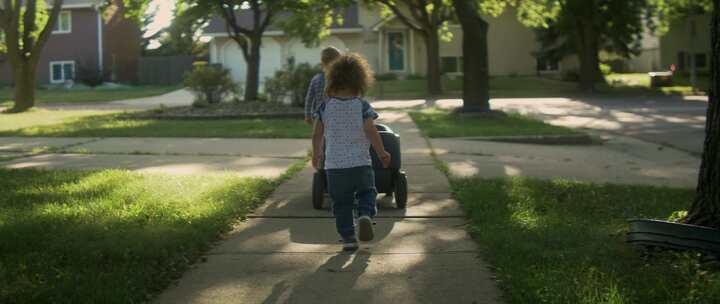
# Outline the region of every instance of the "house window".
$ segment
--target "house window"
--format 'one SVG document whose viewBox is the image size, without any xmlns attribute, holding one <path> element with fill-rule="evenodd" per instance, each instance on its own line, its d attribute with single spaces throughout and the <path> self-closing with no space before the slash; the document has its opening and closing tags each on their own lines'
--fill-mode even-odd
<svg viewBox="0 0 720 304">
<path fill-rule="evenodd" d="M 74 79 L 75 71 L 75 61 L 57 61 L 50 63 L 50 82 L 54 84 L 64 83 L 67 81 Z"/>
<path fill-rule="evenodd" d="M 72 16 L 71 11 L 61 11 L 58 17 L 58 20 L 52 32 L 56 34 L 71 33 L 72 29 Z"/>
<path fill-rule="evenodd" d="M 441 67 L 442 73 L 446 74 L 447 73 L 462 73 L 463 59 L 463 57 L 441 57 Z"/>
<path fill-rule="evenodd" d="M 698 68 L 706 68 L 707 66 L 707 57 L 705 53 L 696 53 L 695 56 L 695 67 Z"/>
<path fill-rule="evenodd" d="M 537 71 L 542 72 L 557 72 L 559 69 L 559 60 L 555 58 L 544 56 L 546 57 L 538 57 L 537 60 Z"/>
<path fill-rule="evenodd" d="M 405 71 L 405 37 L 403 32 L 389 32 L 388 35 L 388 65 L 390 71 Z"/>
</svg>

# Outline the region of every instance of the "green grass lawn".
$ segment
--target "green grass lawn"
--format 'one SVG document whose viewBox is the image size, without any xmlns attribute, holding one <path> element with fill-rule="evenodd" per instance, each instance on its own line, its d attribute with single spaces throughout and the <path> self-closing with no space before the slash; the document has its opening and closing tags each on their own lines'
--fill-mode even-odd
<svg viewBox="0 0 720 304">
<path fill-rule="evenodd" d="M 175 84 L 171 86 L 135 86 L 115 88 L 102 88 L 96 89 L 82 88 L 67 90 L 60 88 L 39 88 L 36 92 L 36 105 L 48 104 L 71 103 L 112 101 L 161 95 L 181 88 Z M 10 107 L 14 98 L 14 90 L 10 87 L 2 87 L 0 90 L 0 106 Z"/>
<path fill-rule="evenodd" d="M 678 75 L 674 76 L 674 85 L 668 87 L 650 88 L 650 76 L 646 73 L 626 73 L 620 74 L 616 73 L 605 76 L 608 83 L 607 87 L 601 88 L 603 91 L 618 94 L 649 94 L 653 93 L 657 94 L 674 95 L 685 95 L 698 94 L 691 88 L 689 78 L 684 76 Z M 707 92 L 709 87 L 709 78 L 701 76 L 697 79 L 697 89 L 703 92 Z"/>
<path fill-rule="evenodd" d="M 60 124 L 68 120 L 78 119 L 91 116 L 107 114 L 113 112 L 105 111 L 83 110 L 54 111 L 38 109 L 33 109 L 27 112 L 14 114 L 0 113 L 0 132 L 5 132 L 15 130 L 50 125 Z"/>
<path fill-rule="evenodd" d="M 421 111 L 414 111 L 409 113 L 412 118 L 422 131 L 425 136 L 436 138 L 445 137 L 501 136 L 523 136 L 546 135 L 577 135 L 581 133 L 572 129 L 550 125 L 538 120 L 533 119 L 516 113 L 509 113 L 505 116 L 475 116 L 455 115 L 446 110 L 436 109 L 430 109 Z"/>
<path fill-rule="evenodd" d="M 140 119 L 127 118 L 124 114 L 109 114 L 104 115 L 69 117 L 58 123 L 29 126 L 22 128 L 12 128 L 13 125 L 0 121 L 0 136 L 31 136 L 54 137 L 209 137 L 232 138 L 309 138 L 312 132 L 312 128 L 299 119 L 253 119 L 231 120 L 174 120 Z M 18 114 L 3 114 L 18 120 L 22 120 L 23 116 L 32 117 L 34 112 Z M 52 112 L 40 112 L 46 114 L 51 116 Z"/>
<path fill-rule="evenodd" d="M 665 303 L 669 304 L 696 303 L 717 303 L 720 298 L 720 272 L 717 266 L 701 266 L 696 255 L 689 253 L 678 254 L 665 253 L 646 259 L 642 251 L 625 243 L 626 220 L 632 218 L 667 218 L 673 211 L 688 207 L 694 196 L 693 189 L 675 189 L 644 186 L 599 185 L 558 180 L 548 181 L 519 178 L 507 179 L 451 178 L 452 190 L 471 219 L 470 232 L 481 247 L 482 255 L 492 266 L 508 303 Z"/>
<path fill-rule="evenodd" d="M 572 83 L 536 77 L 531 77 L 519 76 L 517 77 L 492 77 L 490 80 L 490 95 L 494 98 L 544 97 L 556 97 L 577 94 L 576 88 L 576 84 Z M 427 92 L 426 79 L 414 79 L 412 80 L 397 80 L 377 81 L 375 85 L 367 95 L 380 98 L 427 98 Z M 462 78 L 452 79 L 443 78 L 443 88 L 445 91 L 442 97 L 457 98 L 462 95 L 463 82 Z"/>
<path fill-rule="evenodd" d="M 521 98 L 544 97 L 570 97 L 583 95 L 577 89 L 577 83 L 545 78 L 529 76 L 500 76 L 490 78 L 490 97 L 495 98 Z M 650 80 L 648 75 L 643 73 L 629 73 L 625 74 L 612 74 L 607 76 L 608 85 L 598 85 L 596 93 L 600 95 L 613 96 L 675 95 L 687 95 L 692 93 L 688 78 L 680 76 L 675 77 L 675 86 L 659 88 L 650 88 Z M 427 98 L 427 92 L 426 79 L 412 79 L 410 80 L 392 80 L 378 81 L 368 94 L 370 96 L 385 99 L 399 98 L 404 99 Z M 444 93 L 440 98 L 459 98 L 462 94 L 463 81 L 461 77 L 453 80 L 443 78 Z M 709 81 L 707 77 L 698 77 L 698 85 L 702 91 L 708 87 Z"/>
<path fill-rule="evenodd" d="M 279 182 L 302 168 L 296 163 L 281 179 L 243 178 L 230 174 L 198 176 L 179 176 L 110 170 L 88 172 L 68 171 L 0 170 L 0 288 L 0 303 L 134 303 L 145 302 L 153 295 L 163 290 L 203 253 L 220 234 L 230 229 L 232 224 L 266 199 Z"/>
</svg>

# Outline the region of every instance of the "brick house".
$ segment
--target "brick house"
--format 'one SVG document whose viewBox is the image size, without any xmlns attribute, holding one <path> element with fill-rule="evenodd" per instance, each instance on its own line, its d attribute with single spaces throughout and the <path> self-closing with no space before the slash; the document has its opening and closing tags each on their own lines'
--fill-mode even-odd
<svg viewBox="0 0 720 304">
<path fill-rule="evenodd" d="M 101 8 L 102 0 L 64 0 L 61 12 L 52 34 L 44 48 L 37 69 L 37 83 L 41 85 L 55 85 L 62 84 L 69 80 L 76 80 L 78 74 L 84 71 L 93 73 L 102 72 L 107 81 L 132 83 L 137 81 L 138 62 L 141 51 L 141 32 L 138 26 L 132 21 L 124 17 L 122 0 L 112 0 L 110 5 L 103 11 Z M 0 83 L 13 85 L 11 64 L 3 57 L 0 61 Z"/>
</svg>

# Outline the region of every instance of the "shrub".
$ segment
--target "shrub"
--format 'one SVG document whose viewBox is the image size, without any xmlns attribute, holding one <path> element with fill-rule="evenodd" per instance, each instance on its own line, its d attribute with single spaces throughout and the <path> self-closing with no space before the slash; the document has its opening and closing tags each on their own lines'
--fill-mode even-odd
<svg viewBox="0 0 720 304">
<path fill-rule="evenodd" d="M 238 86 L 232 80 L 229 73 L 229 70 L 210 66 L 199 65 L 191 72 L 187 74 L 184 81 L 184 85 L 196 95 L 195 103 L 199 105 L 206 104 L 212 104 L 219 103 L 231 94 L 238 94 Z"/>
<path fill-rule="evenodd" d="M 313 66 L 307 63 L 289 64 L 282 70 L 276 71 L 275 75 L 271 78 L 266 78 L 264 85 L 265 91 L 270 101 L 277 102 L 282 102 L 288 96 L 290 96 L 292 106 L 303 106 L 304 104 L 309 84 L 313 76 L 321 72 L 319 65 Z"/>
<path fill-rule="evenodd" d="M 612 69 L 610 65 L 609 64 L 601 63 L 599 66 L 599 68 L 602 74 L 605 75 L 609 75 L 612 73 Z"/>
<path fill-rule="evenodd" d="M 383 73 L 385 74 L 381 74 L 375 75 L 375 79 L 378 81 L 384 81 L 397 80 L 398 78 L 397 74 L 391 73 Z"/>
<path fill-rule="evenodd" d="M 423 80 L 426 78 L 422 75 L 416 74 L 409 74 L 406 79 L 409 80 Z"/>
<path fill-rule="evenodd" d="M 569 70 L 563 73 L 562 78 L 562 80 L 567 81 L 574 82 L 578 82 L 580 78 L 579 72 L 577 70 L 573 69 L 574 70 Z"/>
<path fill-rule="evenodd" d="M 103 74 L 100 70 L 96 68 L 80 67 L 76 76 L 76 80 L 83 84 L 88 86 L 92 88 L 99 86 L 103 84 L 105 79 Z"/>
</svg>

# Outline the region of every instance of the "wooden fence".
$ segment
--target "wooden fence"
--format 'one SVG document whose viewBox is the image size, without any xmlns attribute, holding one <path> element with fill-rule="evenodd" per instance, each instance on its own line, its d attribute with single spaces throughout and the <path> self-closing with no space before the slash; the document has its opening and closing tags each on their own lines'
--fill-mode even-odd
<svg viewBox="0 0 720 304">
<path fill-rule="evenodd" d="M 194 56 L 149 56 L 147 57 L 141 57 L 139 64 L 139 81 L 141 84 L 154 85 L 172 85 L 181 83 L 183 81 L 185 74 L 193 69 Z"/>
</svg>

